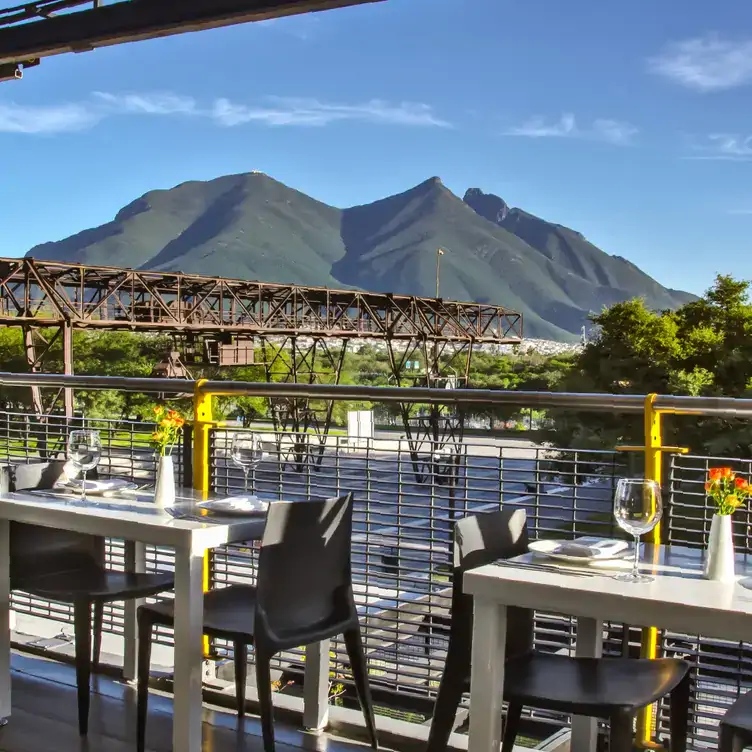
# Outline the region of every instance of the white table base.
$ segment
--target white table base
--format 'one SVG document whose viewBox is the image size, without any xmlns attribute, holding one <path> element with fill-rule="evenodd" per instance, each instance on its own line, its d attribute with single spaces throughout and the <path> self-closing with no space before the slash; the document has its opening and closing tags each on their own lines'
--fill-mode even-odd
<svg viewBox="0 0 752 752">
<path fill-rule="evenodd" d="M 603 622 L 599 619 L 580 617 L 577 621 L 576 656 L 583 658 L 598 658 L 602 656 L 603 636 Z M 574 716 L 572 720 L 572 726 L 570 750 L 596 750 L 598 728 L 598 720 L 594 718 L 581 716 Z"/>
<path fill-rule="evenodd" d="M 10 628 L 10 539 L 10 521 L 0 518 L 0 719 L 7 720 L 11 714 L 11 694 L 10 671 L 11 639 Z"/>
<path fill-rule="evenodd" d="M 474 622 L 472 652 L 471 692 L 469 752 L 498 752 L 501 743 L 504 670 L 507 616 L 507 607 L 491 601 L 476 597 L 474 601 Z"/>
</svg>

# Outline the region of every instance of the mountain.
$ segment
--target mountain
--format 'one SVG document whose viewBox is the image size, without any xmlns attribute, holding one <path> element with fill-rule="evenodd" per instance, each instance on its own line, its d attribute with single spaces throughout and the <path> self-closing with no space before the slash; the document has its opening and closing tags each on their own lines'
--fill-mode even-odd
<svg viewBox="0 0 752 752">
<path fill-rule="evenodd" d="M 26 254 L 36 258 L 95 265 L 109 265 L 332 287 L 350 287 L 427 296 L 435 295 L 437 248 L 447 251 L 441 258 L 440 295 L 447 299 L 497 303 L 523 313 L 526 336 L 566 341 L 575 338 L 590 312 L 633 296 L 644 296 L 650 306 L 660 309 L 677 307 L 694 296 L 665 288 L 625 259 L 606 254 L 573 230 L 546 221 L 508 205 L 501 198 L 474 188 L 467 191 L 463 200 L 446 188 L 439 178 L 432 178 L 405 192 L 366 205 L 343 209 L 328 206 L 267 176 L 257 172 L 183 184 L 168 190 L 151 191 L 119 211 L 113 221 L 62 240 L 38 245 Z"/>
</svg>

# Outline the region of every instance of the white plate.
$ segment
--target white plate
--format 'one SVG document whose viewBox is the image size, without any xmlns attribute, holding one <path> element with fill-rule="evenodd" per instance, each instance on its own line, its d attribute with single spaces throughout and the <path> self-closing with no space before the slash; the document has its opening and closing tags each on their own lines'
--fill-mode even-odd
<svg viewBox="0 0 752 752">
<path fill-rule="evenodd" d="M 254 496 L 242 496 L 203 502 L 198 505 L 203 508 L 219 514 L 238 516 L 258 515 L 266 513 L 269 503 Z"/>
<path fill-rule="evenodd" d="M 561 546 L 562 542 L 553 540 L 540 540 L 530 542 L 529 547 L 530 551 L 550 558 L 571 563 L 580 563 L 580 564 L 603 561 L 610 561 L 622 559 L 629 554 L 630 549 L 626 548 L 611 554 L 601 554 L 590 556 L 569 555 L 564 553 L 560 553 L 556 550 Z"/>
</svg>

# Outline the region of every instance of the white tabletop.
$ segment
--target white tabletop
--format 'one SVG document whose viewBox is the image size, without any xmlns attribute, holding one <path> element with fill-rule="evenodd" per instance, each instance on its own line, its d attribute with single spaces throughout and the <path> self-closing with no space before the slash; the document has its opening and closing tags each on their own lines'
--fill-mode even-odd
<svg viewBox="0 0 752 752">
<path fill-rule="evenodd" d="M 158 507 L 151 500 L 140 500 L 138 496 L 122 496 L 111 498 L 89 496 L 85 502 L 73 495 L 59 493 L 26 492 L 0 494 L 0 519 L 4 519 L 114 538 L 120 538 L 167 546 L 189 546 L 206 549 L 236 541 L 259 539 L 263 533 L 265 515 L 233 518 L 208 518 L 206 524 L 195 519 L 182 519 L 169 511 Z M 194 491 L 180 489 L 174 511 L 178 514 L 183 513 L 192 517 L 201 517 L 202 511 L 198 505 L 201 499 Z"/>
<path fill-rule="evenodd" d="M 614 579 L 614 572 L 629 570 L 632 562 L 601 563 L 597 566 L 604 576 L 576 576 L 562 572 L 536 570 L 491 564 L 468 571 L 464 577 L 463 587 L 465 592 L 489 601 L 568 615 L 588 617 L 598 614 L 601 619 L 622 622 L 637 626 L 658 626 L 676 631 L 690 630 L 705 636 L 735 640 L 748 640 L 752 634 L 752 591 L 735 582 L 726 584 L 702 579 L 702 551 L 683 547 L 646 546 L 643 554 L 641 570 L 655 574 L 655 581 L 635 584 Z M 737 556 L 737 580 L 752 575 L 752 558 Z M 528 553 L 517 560 L 523 562 L 543 560 Z"/>
</svg>

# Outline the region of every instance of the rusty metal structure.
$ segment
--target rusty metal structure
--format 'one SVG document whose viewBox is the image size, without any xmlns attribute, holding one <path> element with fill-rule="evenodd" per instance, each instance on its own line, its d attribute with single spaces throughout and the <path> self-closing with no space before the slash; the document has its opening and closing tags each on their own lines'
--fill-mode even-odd
<svg viewBox="0 0 752 752">
<path fill-rule="evenodd" d="M 309 12 L 345 7 L 379 0 L 179 0 L 38 0 L 0 9 L 0 81 L 22 78 L 24 68 L 38 64 L 42 58 L 70 52 L 81 53 L 112 45 L 161 37 L 182 33 Z"/>
<path fill-rule="evenodd" d="M 0 260 L 0 326 L 20 326 L 23 330 L 30 372 L 45 372 L 48 354 L 61 343 L 64 373 L 73 374 L 73 330 L 124 330 L 169 334 L 176 344 L 155 375 L 184 377 L 192 365 L 239 366 L 258 363 L 268 380 L 299 383 L 339 383 L 348 347 L 356 341 L 381 342 L 390 366 L 392 384 L 399 386 L 466 386 L 474 348 L 481 345 L 518 343 L 522 337 L 522 315 L 499 306 L 401 295 L 249 281 L 166 272 L 87 266 L 25 258 Z M 302 435 L 315 434 L 324 443 L 331 423 L 333 403 L 302 399 L 274 400 L 272 413 L 276 429 Z M 435 442 L 454 439 L 462 427 L 461 417 L 435 406 L 416 417 L 405 404 L 401 411 L 407 438 L 418 452 L 418 443 L 427 437 Z M 50 412 L 64 395 L 65 413 L 73 414 L 73 394 L 65 389 L 46 398 L 36 386 L 33 401 L 38 413 Z"/>
</svg>

